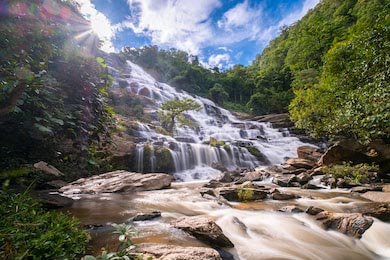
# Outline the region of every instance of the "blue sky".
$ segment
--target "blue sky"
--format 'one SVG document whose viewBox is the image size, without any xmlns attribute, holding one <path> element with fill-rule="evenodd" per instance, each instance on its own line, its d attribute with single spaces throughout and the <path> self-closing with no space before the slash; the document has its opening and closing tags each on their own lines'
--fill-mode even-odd
<svg viewBox="0 0 390 260">
<path fill-rule="evenodd" d="M 318 0 L 78 0 L 81 6 L 81 11 L 92 23 L 92 28 L 104 42 L 102 49 L 108 52 L 117 51 L 126 46 L 139 47 L 150 44 L 159 46 L 161 48 L 176 48 L 198 56 L 205 66 L 224 68 L 230 67 L 235 64 L 249 65 L 268 43 L 272 39 L 278 35 L 280 27 L 284 25 L 291 25 L 302 17 L 320 1 Z"/>
</svg>

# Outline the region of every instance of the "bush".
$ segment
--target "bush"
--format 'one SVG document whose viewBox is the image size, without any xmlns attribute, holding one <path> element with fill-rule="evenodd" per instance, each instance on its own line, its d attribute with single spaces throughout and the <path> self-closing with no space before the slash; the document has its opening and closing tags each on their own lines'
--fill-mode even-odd
<svg viewBox="0 0 390 260">
<path fill-rule="evenodd" d="M 88 233 L 81 228 L 77 220 L 59 212 L 54 211 L 46 212 L 39 207 L 38 203 L 28 197 L 26 193 L 20 194 L 9 194 L 4 192 L 0 192 L 0 214 L 2 217 L 0 224 L 0 259 L 74 259 L 84 252 L 85 246 L 89 238 Z"/>
<path fill-rule="evenodd" d="M 379 167 L 376 165 L 370 165 L 365 163 L 363 164 L 359 164 L 351 166 L 351 163 L 345 163 L 341 165 L 325 166 L 323 169 L 323 173 L 332 175 L 336 179 L 344 179 L 350 182 L 360 184 L 364 183 L 368 183 L 376 178 L 376 174 L 379 170 Z"/>
</svg>

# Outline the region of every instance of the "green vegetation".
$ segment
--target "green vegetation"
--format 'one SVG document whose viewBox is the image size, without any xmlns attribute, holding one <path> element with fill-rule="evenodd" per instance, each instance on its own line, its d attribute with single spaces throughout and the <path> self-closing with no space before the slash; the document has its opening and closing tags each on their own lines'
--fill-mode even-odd
<svg viewBox="0 0 390 260">
<path fill-rule="evenodd" d="M 20 194 L 8 194 L 2 191 L 0 193 L 0 212 L 2 219 L 0 222 L 0 259 L 74 259 L 84 252 L 85 245 L 89 237 L 88 233 L 82 230 L 78 221 L 62 213 L 54 211 L 46 212 L 40 208 L 37 202 L 28 197 L 26 193 Z"/>
<path fill-rule="evenodd" d="M 39 0 L 21 0 L 17 1 L 5 1 L 4 5 L 14 12 L 0 17 L 0 139 L 1 146 L 0 151 L 0 169 L 17 169 L 21 163 L 28 163 L 43 160 L 53 164 L 66 162 L 76 167 L 96 167 L 91 162 L 96 162 L 91 153 L 98 145 L 99 140 L 108 134 L 111 121 L 111 111 L 107 105 L 107 90 L 110 84 L 110 78 L 103 58 L 98 57 L 98 40 L 96 35 L 90 34 L 83 39 L 76 37 L 83 28 L 87 31 L 88 24 L 70 1 L 50 1 L 44 4 Z M 70 15 L 60 16 L 64 12 L 48 15 L 47 10 L 59 8 Z"/>
<path fill-rule="evenodd" d="M 117 252 L 108 252 L 104 249 L 101 256 L 96 257 L 89 255 L 83 257 L 82 260 L 95 260 L 99 259 L 104 260 L 144 260 L 142 254 L 138 253 L 131 252 L 135 247 L 132 242 L 131 238 L 138 233 L 133 226 L 124 224 L 111 224 L 114 228 L 113 233 L 119 235 L 118 239 L 120 243 Z"/>
<path fill-rule="evenodd" d="M 225 142 L 222 140 L 218 140 L 214 138 L 211 137 L 208 143 L 211 146 L 216 147 L 225 146 Z"/>
<path fill-rule="evenodd" d="M 376 174 L 378 173 L 379 169 L 378 165 L 358 164 L 353 166 L 349 163 L 345 163 L 341 165 L 325 166 L 322 170 L 325 174 L 329 174 L 333 176 L 336 180 L 339 179 L 344 179 L 352 183 L 360 184 L 369 183 L 376 178 Z"/>
<path fill-rule="evenodd" d="M 183 113 L 184 112 L 192 110 L 197 111 L 201 110 L 201 106 L 193 100 L 188 98 L 181 100 L 170 100 L 165 102 L 161 105 L 161 109 L 159 113 L 160 120 L 164 128 L 172 134 L 173 134 L 174 128 L 177 123 L 183 125 L 192 126 L 193 123 L 184 116 Z"/>
</svg>

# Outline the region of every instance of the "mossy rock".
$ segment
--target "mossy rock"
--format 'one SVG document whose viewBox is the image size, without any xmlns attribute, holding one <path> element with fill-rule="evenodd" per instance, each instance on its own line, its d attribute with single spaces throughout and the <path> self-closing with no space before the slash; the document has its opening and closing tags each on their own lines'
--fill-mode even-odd
<svg viewBox="0 0 390 260">
<path fill-rule="evenodd" d="M 246 147 L 245 147 L 248 151 L 250 153 L 255 157 L 256 157 L 257 160 L 265 164 L 270 164 L 269 160 L 267 159 L 265 155 L 261 153 L 258 149 L 252 146 L 248 146 Z"/>
<path fill-rule="evenodd" d="M 172 155 L 169 149 L 164 147 L 158 147 L 155 152 L 156 160 L 156 164 L 155 171 L 158 172 L 162 172 L 171 173 L 175 171 L 175 166 Z"/>
</svg>

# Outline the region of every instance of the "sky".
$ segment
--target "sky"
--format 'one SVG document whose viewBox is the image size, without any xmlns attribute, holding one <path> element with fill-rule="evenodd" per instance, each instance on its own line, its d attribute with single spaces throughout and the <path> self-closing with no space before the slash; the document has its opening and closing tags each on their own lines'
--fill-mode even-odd
<svg viewBox="0 0 390 260">
<path fill-rule="evenodd" d="M 236 64 L 249 65 L 255 58 L 267 45 L 270 41 L 278 35 L 282 26 L 293 24 L 305 15 L 309 9 L 313 8 L 321 0 L 76 0 L 80 4 L 82 14 L 92 23 L 92 28 L 103 42 L 102 50 L 109 52 L 118 52 L 125 46 L 138 48 L 147 45 L 156 45 L 164 49 L 175 48 L 198 56 L 200 61 L 207 67 L 217 67 L 221 69 L 229 68 Z"/>
</svg>

